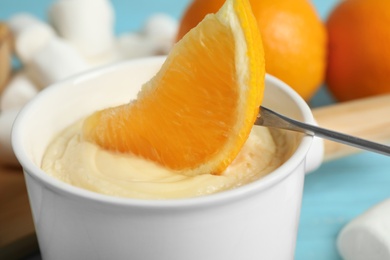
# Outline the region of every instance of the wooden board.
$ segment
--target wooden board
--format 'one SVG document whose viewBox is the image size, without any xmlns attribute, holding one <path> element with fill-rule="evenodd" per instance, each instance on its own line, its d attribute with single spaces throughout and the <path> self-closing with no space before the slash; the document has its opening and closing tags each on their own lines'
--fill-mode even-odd
<svg viewBox="0 0 390 260">
<path fill-rule="evenodd" d="M 0 259 L 19 259 L 27 256 L 39 250 L 34 228 L 26 187 L 22 170 L 19 168 L 9 168 L 0 165 Z"/>
</svg>

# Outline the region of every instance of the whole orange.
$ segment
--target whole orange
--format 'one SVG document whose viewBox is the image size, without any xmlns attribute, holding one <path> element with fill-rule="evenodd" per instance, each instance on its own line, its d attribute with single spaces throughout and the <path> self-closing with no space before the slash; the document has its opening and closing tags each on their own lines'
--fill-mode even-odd
<svg viewBox="0 0 390 260">
<path fill-rule="evenodd" d="M 309 100 L 314 94 L 323 81 L 325 76 L 326 60 L 326 44 L 327 40 L 325 26 L 319 18 L 313 5 L 307 0 L 251 0 L 250 2 L 262 35 L 263 43 L 265 51 L 266 67 L 266 72 L 275 76 L 287 83 L 299 93 L 305 100 Z M 181 39 L 184 34 L 199 23 L 206 14 L 216 12 L 222 5 L 225 0 L 194 0 L 189 6 L 185 12 L 180 23 L 177 39 Z"/>
<path fill-rule="evenodd" d="M 326 76 L 326 81 L 330 91 L 338 100 L 343 101 L 366 97 L 384 93 L 390 93 L 390 1 L 386 0 L 347 0 L 342 2 L 331 12 L 327 22 L 327 27 L 329 38 L 329 47 L 328 66 Z"/>
</svg>

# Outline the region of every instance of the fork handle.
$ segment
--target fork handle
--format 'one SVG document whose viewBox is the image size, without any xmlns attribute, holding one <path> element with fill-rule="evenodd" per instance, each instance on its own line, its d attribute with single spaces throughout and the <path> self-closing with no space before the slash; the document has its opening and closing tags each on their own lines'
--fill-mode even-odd
<svg viewBox="0 0 390 260">
<path fill-rule="evenodd" d="M 390 144 L 390 94 L 389 94 L 372 97 L 346 102 L 337 103 L 332 105 L 317 108 L 313 109 L 313 114 L 319 126 L 337 131 L 376 142 L 386 144 Z M 353 147 L 331 141 L 324 140 L 325 148 L 324 161 L 335 159 L 362 151 Z"/>
</svg>

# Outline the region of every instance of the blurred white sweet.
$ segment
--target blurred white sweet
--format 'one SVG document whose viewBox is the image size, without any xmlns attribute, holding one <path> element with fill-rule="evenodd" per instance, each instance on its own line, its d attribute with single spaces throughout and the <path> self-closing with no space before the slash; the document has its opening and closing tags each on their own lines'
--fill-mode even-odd
<svg viewBox="0 0 390 260">
<path fill-rule="evenodd" d="M 49 16 L 52 23 L 61 37 L 65 39 L 75 46 L 84 55 L 88 57 L 102 54 L 111 48 L 114 41 L 114 12 L 110 0 L 57 0 L 51 7 L 49 11 Z"/>
<path fill-rule="evenodd" d="M 19 109 L 23 106 L 32 98 L 38 93 L 38 89 L 36 87 L 32 82 L 27 76 L 24 71 L 19 71 L 21 72 L 16 73 L 9 82 L 6 86 L 0 97 L 0 111 L 3 111 L 13 109 Z"/>
<path fill-rule="evenodd" d="M 128 59 L 155 55 L 156 47 L 154 43 L 149 39 L 139 33 L 126 33 L 121 35 L 117 38 L 116 47 L 122 58 L 123 59 Z"/>
<path fill-rule="evenodd" d="M 35 54 L 40 50 L 45 47 L 48 42 L 55 36 L 55 32 L 52 27 L 45 23 L 41 21 L 37 18 L 29 14 L 25 13 L 20 13 L 10 18 L 7 22 L 14 36 L 14 47 L 16 54 L 19 58 L 24 64 L 28 63 Z"/>
<path fill-rule="evenodd" d="M 60 38 L 53 38 L 47 45 L 46 47 L 34 55 L 26 66 L 26 70 L 28 74 L 38 86 L 38 87 L 43 88 L 58 81 L 78 73 L 86 70 L 89 66 L 83 57 L 68 43 Z"/>
<path fill-rule="evenodd" d="M 165 14 L 156 14 L 149 17 L 139 32 L 124 33 L 117 38 L 116 47 L 123 59 L 128 59 L 156 55 L 168 54 L 174 43 L 178 27 L 177 21 Z"/>
<path fill-rule="evenodd" d="M 14 165 L 18 165 L 18 163 L 13 151 L 11 143 L 11 131 L 13 123 L 19 111 L 19 109 L 12 109 L 8 110 L 2 111 L 0 113 L 0 166 L 1 164 Z"/>
<path fill-rule="evenodd" d="M 116 47 L 116 45 L 113 45 L 112 47 L 104 52 L 97 55 L 86 57 L 84 57 L 91 68 L 97 67 L 112 63 L 117 62 L 124 59 L 122 56 L 123 56 Z"/>
<path fill-rule="evenodd" d="M 22 72 L 16 74 L 0 93 L 0 164 L 18 164 L 11 148 L 11 128 L 15 117 L 20 108 L 43 88 L 63 79 L 91 68 L 123 60 L 148 56 L 167 54 L 173 46 L 178 28 L 178 22 L 168 15 L 160 13 L 150 16 L 145 22 L 138 32 L 128 32 L 116 37 L 114 33 L 115 12 L 110 0 L 56 0 L 49 8 L 48 13 L 50 25 L 27 13 L 20 13 L 11 17 L 7 23 L 14 36 L 14 46 L 16 54 L 22 63 Z"/>
<path fill-rule="evenodd" d="M 338 249 L 344 260 L 386 260 L 390 259 L 390 199 L 388 199 L 376 205 L 350 222 L 343 228 L 338 237 L 337 243 Z"/>
<path fill-rule="evenodd" d="M 161 13 L 151 15 L 145 23 L 142 29 L 142 33 L 144 34 L 146 39 L 151 41 L 155 47 L 155 52 L 159 54 L 167 54 L 173 46 L 178 29 L 178 25 L 177 21 L 168 15 Z"/>
</svg>

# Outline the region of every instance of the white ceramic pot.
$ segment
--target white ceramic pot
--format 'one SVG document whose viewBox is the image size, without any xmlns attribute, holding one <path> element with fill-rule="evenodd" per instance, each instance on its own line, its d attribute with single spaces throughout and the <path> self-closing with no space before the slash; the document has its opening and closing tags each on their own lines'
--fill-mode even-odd
<svg viewBox="0 0 390 260">
<path fill-rule="evenodd" d="M 14 125 L 12 140 L 15 153 L 23 167 L 41 253 L 43 259 L 87 259 L 208 260 L 293 259 L 300 211 L 304 175 L 307 169 L 313 169 L 321 163 L 322 146 L 319 141 L 309 153 L 313 137 L 305 136 L 299 137 L 294 154 L 280 167 L 272 173 L 257 181 L 239 188 L 212 195 L 187 199 L 165 200 L 141 200 L 112 197 L 85 190 L 69 185 L 49 176 L 40 169 L 41 160 L 45 150 L 52 138 L 68 125 L 100 108 L 124 103 L 135 97 L 141 85 L 154 75 L 164 61 L 164 57 L 155 57 L 116 64 L 77 76 L 54 85 L 44 90 L 21 111 Z M 271 76 L 267 76 L 264 105 L 308 123 L 314 123 L 313 117 L 309 108 L 299 96 L 285 84 Z"/>
</svg>

